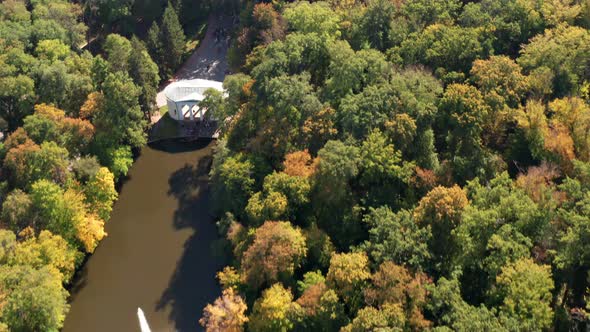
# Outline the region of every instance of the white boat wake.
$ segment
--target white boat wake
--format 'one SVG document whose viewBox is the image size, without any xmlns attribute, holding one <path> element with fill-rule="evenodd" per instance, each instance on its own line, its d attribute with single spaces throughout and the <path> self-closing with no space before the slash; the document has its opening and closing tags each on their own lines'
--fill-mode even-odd
<svg viewBox="0 0 590 332">
<path fill-rule="evenodd" d="M 139 321 L 140 328 L 141 332 L 151 332 L 151 330 L 149 326 L 146 318 L 142 309 L 138 307 L 137 313 Z"/>
</svg>

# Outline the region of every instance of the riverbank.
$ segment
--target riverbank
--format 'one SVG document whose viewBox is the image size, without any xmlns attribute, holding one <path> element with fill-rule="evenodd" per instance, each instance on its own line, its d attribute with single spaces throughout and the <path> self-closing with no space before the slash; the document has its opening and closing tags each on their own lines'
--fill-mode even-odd
<svg viewBox="0 0 590 332">
<path fill-rule="evenodd" d="M 106 226 L 109 236 L 105 238 L 78 274 L 71 292 L 71 310 L 65 321 L 63 331 L 138 331 L 137 308 L 142 308 L 153 331 L 199 331 L 198 320 L 200 312 L 205 305 L 215 299 L 220 291 L 214 275 L 224 264 L 224 258 L 214 250 L 218 236 L 213 219 L 209 213 L 209 197 L 208 174 L 214 142 L 207 141 L 193 143 L 164 142 L 152 147 L 146 146 L 130 171 L 128 180 L 122 188 L 119 199 L 115 205 L 111 219 Z"/>
</svg>

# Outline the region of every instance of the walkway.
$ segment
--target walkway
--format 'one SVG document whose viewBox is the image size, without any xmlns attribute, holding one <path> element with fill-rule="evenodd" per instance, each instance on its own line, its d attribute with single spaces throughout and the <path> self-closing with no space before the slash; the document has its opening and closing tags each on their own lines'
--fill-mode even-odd
<svg viewBox="0 0 590 332">
<path fill-rule="evenodd" d="M 207 31 L 204 38 L 200 43 L 199 47 L 189 58 L 177 72 L 173 79 L 177 80 L 192 79 L 199 78 L 219 81 L 223 81 L 226 75 L 228 68 L 226 58 L 229 42 L 225 40 L 217 41 L 215 32 L 222 27 L 228 32 L 231 27 L 231 18 L 221 18 L 212 16 L 209 20 Z M 163 85 L 156 99 L 158 109 L 159 108 L 166 105 L 166 99 L 163 91 L 166 85 Z"/>
</svg>

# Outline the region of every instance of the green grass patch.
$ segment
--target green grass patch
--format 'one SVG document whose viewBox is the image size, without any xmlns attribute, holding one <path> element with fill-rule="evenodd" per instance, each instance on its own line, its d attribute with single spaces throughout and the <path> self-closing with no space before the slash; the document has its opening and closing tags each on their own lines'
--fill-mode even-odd
<svg viewBox="0 0 590 332">
<path fill-rule="evenodd" d="M 195 28 L 193 29 L 187 29 L 186 33 L 187 39 L 185 46 L 185 53 L 187 56 L 194 52 L 197 48 L 199 46 L 200 42 L 204 37 L 207 29 L 207 22 L 204 22 L 190 26 Z"/>
</svg>

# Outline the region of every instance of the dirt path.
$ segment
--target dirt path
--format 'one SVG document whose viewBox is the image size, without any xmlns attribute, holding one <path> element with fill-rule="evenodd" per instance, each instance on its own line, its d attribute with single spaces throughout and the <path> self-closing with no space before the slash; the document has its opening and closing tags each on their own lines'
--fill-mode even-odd
<svg viewBox="0 0 590 332">
<path fill-rule="evenodd" d="M 176 73 L 173 80 L 181 80 L 201 78 L 210 80 L 221 81 L 225 78 L 228 67 L 226 57 L 229 44 L 228 39 L 216 40 L 216 31 L 221 28 L 229 32 L 231 27 L 231 18 L 225 17 L 211 16 L 208 23 L 207 31 L 197 50 L 192 54 Z M 159 108 L 166 105 L 166 99 L 163 90 L 166 85 L 162 85 L 156 99 L 158 109 Z"/>
</svg>

